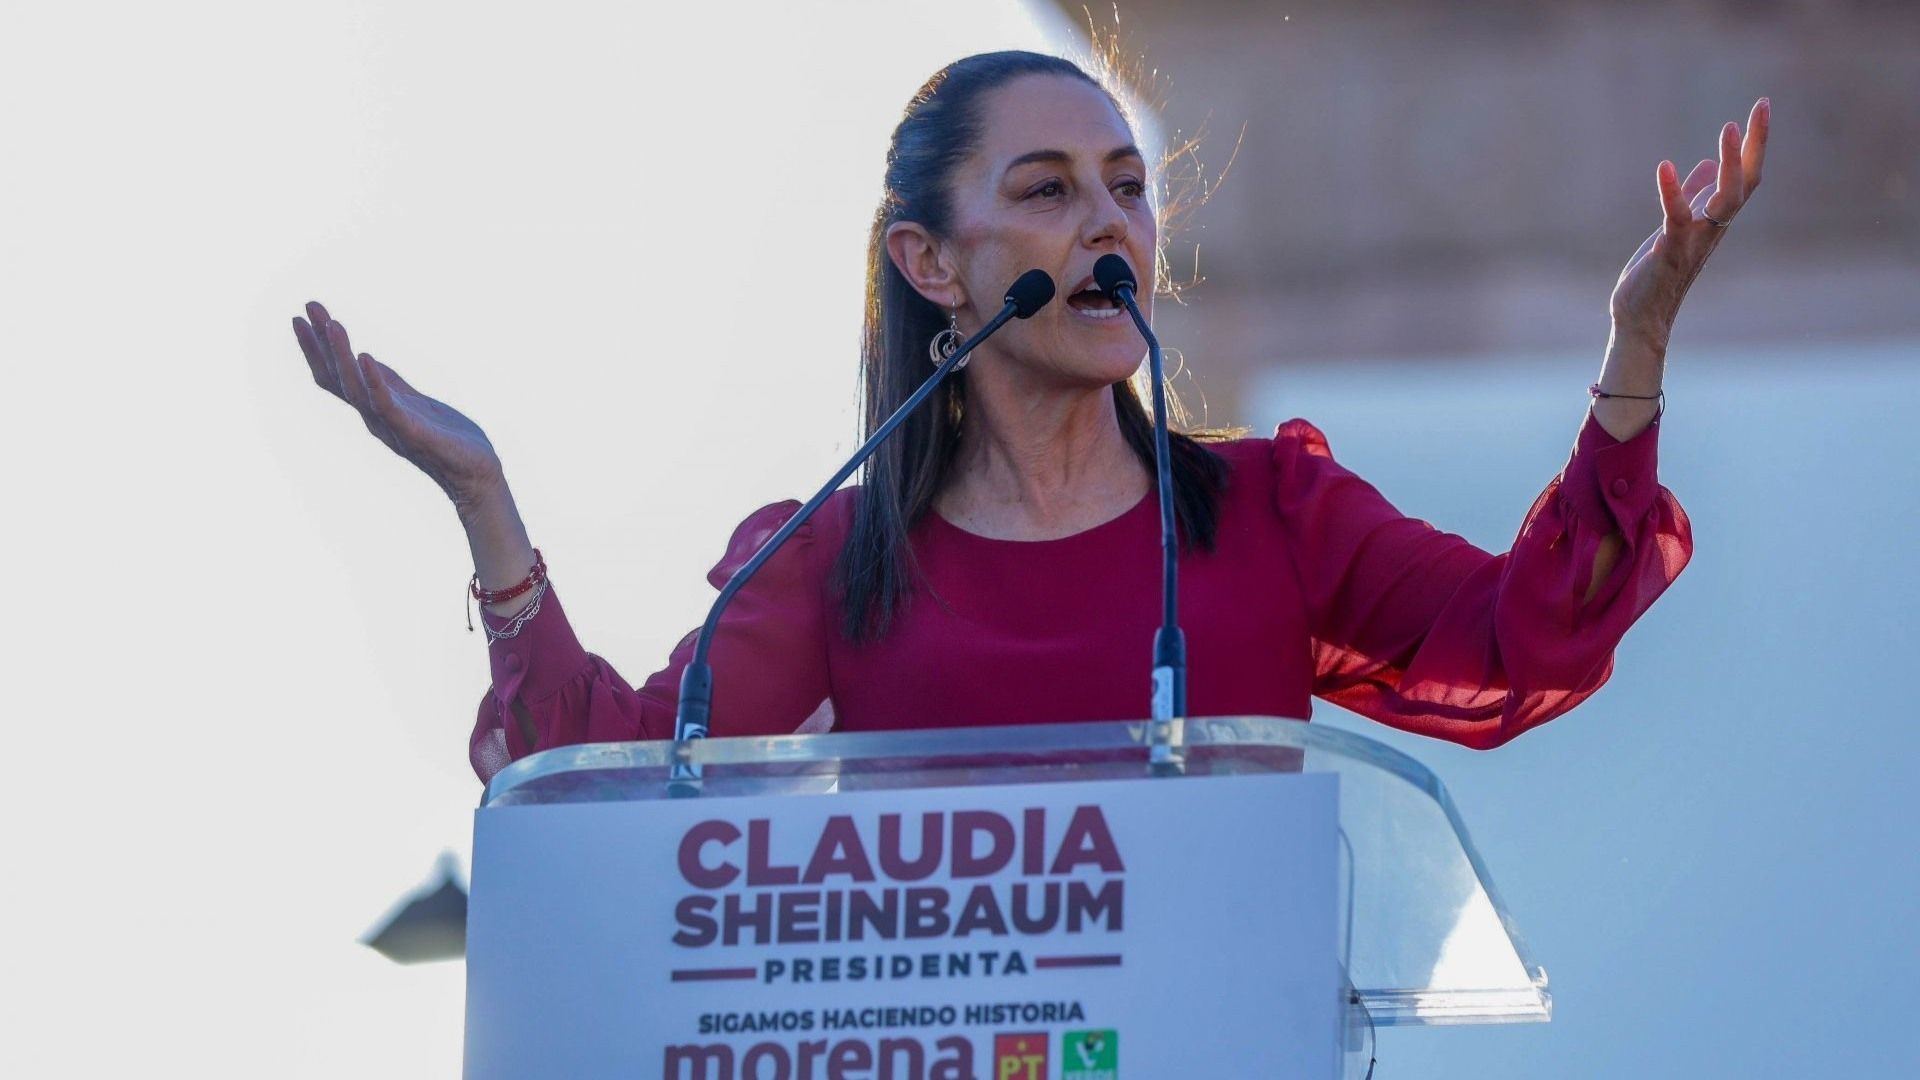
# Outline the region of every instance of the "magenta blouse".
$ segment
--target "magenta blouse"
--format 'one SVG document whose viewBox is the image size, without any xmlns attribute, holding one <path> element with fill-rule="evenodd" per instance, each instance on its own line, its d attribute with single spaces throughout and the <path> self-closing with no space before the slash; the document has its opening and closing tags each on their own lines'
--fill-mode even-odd
<svg viewBox="0 0 1920 1080">
<path fill-rule="evenodd" d="M 1308 719 L 1314 695 L 1394 727 L 1486 750 L 1574 708 L 1609 679 L 1616 643 L 1683 569 L 1692 552 L 1690 523 L 1675 497 L 1656 481 L 1657 422 L 1622 444 L 1587 416 L 1566 466 L 1532 505 L 1509 552 L 1497 556 L 1395 509 L 1376 489 L 1334 461 L 1322 432 L 1299 418 L 1281 425 L 1273 437 L 1213 444 L 1230 465 L 1215 550 L 1181 552 L 1181 622 L 1189 638 L 1189 712 L 1196 716 L 1254 714 Z M 828 582 L 859 489 L 839 491 L 733 601 L 713 642 L 713 736 L 1135 719 L 1149 711 L 1151 641 L 1159 618 L 1158 500 L 1151 494 L 1123 515 L 1079 534 L 1048 541 L 1003 541 L 970 534 L 931 512 L 909 534 L 924 580 L 883 641 L 856 646 L 842 637 Z M 492 686 L 481 701 L 469 748 L 472 765 L 485 781 L 512 759 L 559 744 L 671 738 L 679 677 L 693 650 L 690 634 L 637 690 L 578 640 L 553 589 L 519 634 L 491 645 Z M 718 588 L 800 505 L 792 500 L 755 511 L 737 530 L 710 579 Z M 1584 606 L 1599 543 L 1612 533 L 1625 540 L 1616 564 Z"/>
</svg>

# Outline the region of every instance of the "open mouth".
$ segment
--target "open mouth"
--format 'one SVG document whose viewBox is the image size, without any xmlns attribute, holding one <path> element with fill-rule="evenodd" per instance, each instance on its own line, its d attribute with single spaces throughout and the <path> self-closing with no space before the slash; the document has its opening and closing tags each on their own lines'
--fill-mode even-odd
<svg viewBox="0 0 1920 1080">
<path fill-rule="evenodd" d="M 1097 319 L 1107 319 L 1119 316 L 1123 309 L 1111 296 L 1083 281 L 1082 287 L 1067 297 L 1067 305 L 1073 310 L 1081 315 Z"/>
</svg>

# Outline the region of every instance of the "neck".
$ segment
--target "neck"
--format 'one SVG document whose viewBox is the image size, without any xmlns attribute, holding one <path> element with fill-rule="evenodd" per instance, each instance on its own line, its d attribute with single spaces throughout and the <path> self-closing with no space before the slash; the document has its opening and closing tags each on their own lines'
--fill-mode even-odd
<svg viewBox="0 0 1920 1080">
<path fill-rule="evenodd" d="M 972 373 L 960 442 L 946 486 L 935 502 L 936 510 L 953 523 L 972 532 L 1003 539 L 1048 539 L 1080 532 L 1118 516 L 1145 498 L 1152 479 L 1121 433 L 1111 387 L 1042 388 L 1016 385 L 982 371 Z"/>
</svg>

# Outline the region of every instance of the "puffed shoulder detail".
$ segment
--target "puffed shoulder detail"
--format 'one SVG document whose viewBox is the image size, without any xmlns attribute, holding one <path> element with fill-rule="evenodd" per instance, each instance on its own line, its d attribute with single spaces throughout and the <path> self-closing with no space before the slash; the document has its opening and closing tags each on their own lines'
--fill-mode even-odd
<svg viewBox="0 0 1920 1080">
<path fill-rule="evenodd" d="M 708 574 L 708 580 L 716 588 L 723 588 L 735 573 L 751 559 L 803 506 L 798 500 L 789 499 L 762 507 L 751 514 L 738 525 L 729 541 L 724 555 Z M 779 554 L 811 547 L 815 539 L 817 515 L 800 525 Z"/>
<path fill-rule="evenodd" d="M 1319 457 L 1332 458 L 1332 453 L 1326 437 L 1322 431 L 1309 421 L 1301 418 L 1292 418 L 1277 426 L 1272 444 L 1275 464 L 1284 464 L 1286 458 L 1301 453 L 1305 453 Z"/>
</svg>

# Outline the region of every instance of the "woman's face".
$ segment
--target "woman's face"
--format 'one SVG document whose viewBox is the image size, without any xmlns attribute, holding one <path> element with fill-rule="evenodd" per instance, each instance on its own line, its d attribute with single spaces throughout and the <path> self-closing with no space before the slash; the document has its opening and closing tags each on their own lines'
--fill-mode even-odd
<svg viewBox="0 0 1920 1080">
<path fill-rule="evenodd" d="M 1144 353 L 1144 341 L 1124 310 L 1115 308 L 1093 285 L 1093 263 L 1108 253 L 1123 255 L 1143 284 L 1136 301 L 1150 315 L 1157 224 L 1150 202 L 1146 164 L 1125 122 L 1103 91 L 1076 78 L 1043 75 L 1021 77 L 989 93 L 982 103 L 979 146 L 951 179 L 952 220 L 941 245 L 965 299 L 960 329 L 974 331 L 1000 309 L 1008 285 L 1036 266 L 1053 276 L 1056 299 L 1028 320 L 1009 323 L 990 341 L 985 360 L 1011 362 L 1044 379 L 1078 386 L 1106 386 L 1131 376 Z"/>
</svg>

